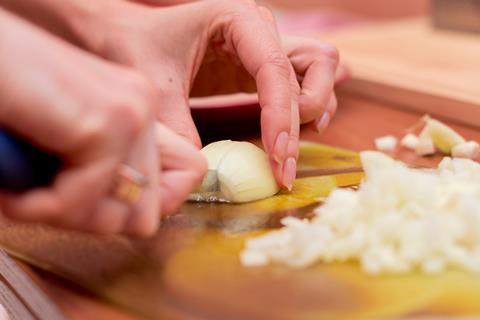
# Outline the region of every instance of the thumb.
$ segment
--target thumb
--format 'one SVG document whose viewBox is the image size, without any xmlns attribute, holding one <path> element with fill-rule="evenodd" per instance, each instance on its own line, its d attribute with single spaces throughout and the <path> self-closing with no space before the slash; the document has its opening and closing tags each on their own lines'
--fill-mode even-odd
<svg viewBox="0 0 480 320">
<path fill-rule="evenodd" d="M 189 106 L 188 99 L 181 95 L 169 93 L 171 94 L 162 97 L 161 105 L 158 111 L 157 118 L 160 122 L 179 135 L 184 137 L 199 149 L 202 145 L 201 140 L 191 115 Z"/>
</svg>

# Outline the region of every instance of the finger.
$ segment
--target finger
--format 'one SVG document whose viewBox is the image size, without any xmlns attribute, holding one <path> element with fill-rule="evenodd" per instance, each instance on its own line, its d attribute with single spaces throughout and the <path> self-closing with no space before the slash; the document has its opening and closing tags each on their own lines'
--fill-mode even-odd
<svg viewBox="0 0 480 320">
<path fill-rule="evenodd" d="M 337 101 L 336 97 L 334 93 L 332 93 L 332 94 L 327 105 L 326 111 L 318 118 L 314 121 L 312 122 L 313 126 L 313 129 L 320 133 L 324 131 L 328 126 L 331 120 L 336 112 L 337 106 Z"/>
<path fill-rule="evenodd" d="M 292 126 L 287 146 L 287 156 L 282 163 L 274 163 L 272 166 L 276 177 L 279 177 L 279 184 L 284 186 L 291 190 L 292 188 L 293 182 L 296 176 L 296 161 L 298 157 L 298 150 L 299 146 L 298 142 L 299 130 L 299 112 L 298 99 L 297 95 L 293 95 L 292 113 L 291 122 Z M 276 26 L 275 18 L 271 11 L 265 7 L 259 6 L 258 9 L 260 14 L 269 24 L 271 32 L 276 35 L 277 40 L 280 42 L 280 35 Z M 295 71 L 292 65 L 290 68 L 290 82 L 293 92 L 298 92 L 299 89 Z"/>
<path fill-rule="evenodd" d="M 310 50 L 308 47 L 303 49 L 306 52 L 293 52 L 291 56 L 292 64 L 298 74 L 303 75 L 299 99 L 300 109 L 300 118 L 302 123 L 307 123 L 321 116 L 327 109 L 334 88 L 336 76 L 336 71 L 338 63 L 338 55 L 334 47 L 322 45 L 318 45 Z"/>
<path fill-rule="evenodd" d="M 159 192 L 162 200 L 162 215 L 174 213 L 192 190 L 199 185 L 207 169 L 207 165 L 206 160 L 199 151 L 181 137 L 172 132 L 167 128 L 159 124 L 157 126 L 157 141 L 158 151 L 162 160 L 161 170 L 162 170 Z"/>
<path fill-rule="evenodd" d="M 150 236 L 156 232 L 160 224 L 160 198 L 158 194 L 159 176 L 159 172 L 158 168 L 160 161 L 156 148 L 155 124 L 154 121 L 148 124 L 144 130 L 139 136 L 124 163 L 129 166 L 147 178 L 147 184 L 144 188 L 141 197 L 137 203 L 131 204 L 131 213 L 127 220 L 124 231 L 126 233 L 143 236 Z"/>
<path fill-rule="evenodd" d="M 171 92 L 161 96 L 161 107 L 158 112 L 157 119 L 178 134 L 186 138 L 192 144 L 198 148 L 202 146 L 201 140 L 191 115 L 188 101 L 183 94 L 177 94 Z"/>
<path fill-rule="evenodd" d="M 351 75 L 351 71 L 349 67 L 347 65 L 343 64 L 339 64 L 336 71 L 335 80 L 335 85 L 338 85 L 344 82 L 349 79 Z"/>
<path fill-rule="evenodd" d="M 335 92 L 333 92 L 331 97 L 327 106 L 327 113 L 329 113 L 331 118 L 332 118 L 335 116 L 338 106 L 338 101 Z"/>
<path fill-rule="evenodd" d="M 226 39 L 231 41 L 231 48 L 235 49 L 241 61 L 246 69 L 256 80 L 260 104 L 262 108 L 261 116 L 262 138 L 265 149 L 272 159 L 279 165 L 283 165 L 288 158 L 296 158 L 298 143 L 298 129 L 297 122 L 298 114 L 296 98 L 298 94 L 295 87 L 296 83 L 292 81 L 293 77 L 290 62 L 283 52 L 279 42 L 268 21 L 266 21 L 256 12 L 250 12 L 251 18 L 234 20 L 231 26 L 225 27 Z M 284 185 L 283 177 L 277 177 L 277 181 Z M 285 145 L 284 136 L 288 137 Z"/>
<path fill-rule="evenodd" d="M 270 28 L 280 41 L 280 35 L 278 31 L 277 25 L 275 17 L 272 12 L 272 11 L 267 8 L 263 6 L 257 6 L 258 11 L 261 17 L 269 23 Z"/>
<path fill-rule="evenodd" d="M 28 221 L 47 221 L 62 225 L 68 225 L 77 223 L 83 218 L 84 214 L 93 208 L 98 198 L 110 188 L 109 180 L 107 176 L 113 173 L 116 163 L 110 160 L 100 161 L 98 161 L 83 167 L 67 168 L 59 173 L 53 183 L 51 188 L 41 188 L 19 194 L 9 193 L 4 193 L 0 198 L 0 205 L 4 213 L 12 217 Z M 89 189 L 89 193 L 84 191 Z"/>
<path fill-rule="evenodd" d="M 291 128 L 287 149 L 287 155 L 295 160 L 298 158 L 298 153 L 299 121 L 299 114 L 298 97 L 299 87 L 295 71 L 290 62 L 290 74 L 289 79 L 292 92 L 297 93 L 292 95 L 292 105 Z M 258 10 L 263 19 L 267 21 L 272 34 L 276 36 L 277 41 L 281 44 L 281 39 L 273 13 L 267 8 L 262 6 L 258 6 Z M 296 163 L 293 167 L 291 164 L 295 162 L 290 159 L 290 166 L 285 167 L 285 163 L 282 163 L 282 166 L 278 166 L 277 170 L 281 168 L 282 176 L 282 184 L 290 189 L 296 173 Z"/>
<path fill-rule="evenodd" d="M 178 134 L 184 137 L 197 147 L 201 148 L 201 140 L 191 115 L 189 103 L 189 92 L 182 80 L 185 76 L 161 64 L 161 68 L 152 69 L 150 66 L 140 66 L 140 69 L 146 70 L 153 82 L 157 91 L 159 97 L 156 110 L 156 118 L 165 125 Z"/>
<path fill-rule="evenodd" d="M 291 123 L 292 121 L 292 127 L 288 141 L 287 148 L 287 154 L 288 156 L 281 165 L 274 163 L 272 166 L 276 177 L 281 177 L 280 184 L 291 190 L 296 174 L 296 160 L 298 157 L 299 115 L 298 98 L 295 94 L 292 99 L 293 101 Z M 261 15 L 269 24 L 272 33 L 275 34 L 280 43 L 280 35 L 276 26 L 275 18 L 271 11 L 264 7 L 260 6 L 258 8 Z M 299 89 L 295 71 L 292 65 L 290 68 L 290 84 L 294 92 L 298 92 Z M 298 138 L 291 138 L 296 137 Z"/>
</svg>

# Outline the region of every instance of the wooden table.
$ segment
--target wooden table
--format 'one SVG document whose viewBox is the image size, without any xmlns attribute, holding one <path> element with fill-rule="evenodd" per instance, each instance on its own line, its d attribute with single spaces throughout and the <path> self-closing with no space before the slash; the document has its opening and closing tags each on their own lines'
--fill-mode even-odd
<svg viewBox="0 0 480 320">
<path fill-rule="evenodd" d="M 413 19 L 405 19 L 383 23 L 375 23 L 332 33 L 323 37 L 337 46 L 340 52 L 341 60 L 350 66 L 352 77 L 343 89 L 392 104 L 397 104 L 414 111 L 445 117 L 480 129 L 480 83 L 478 79 L 480 72 L 480 34 L 462 33 L 435 29 L 429 18 L 422 17 Z"/>
<path fill-rule="evenodd" d="M 343 93 L 339 97 L 340 107 L 337 115 L 327 132 L 320 136 L 310 131 L 303 131 L 302 138 L 356 150 L 373 149 L 373 139 L 384 134 L 401 134 L 403 130 L 417 121 L 421 115 L 394 108 L 393 106 L 369 100 L 361 97 Z M 67 283 L 44 272 L 33 269 L 24 265 L 26 269 L 33 279 L 70 319 L 107 319 L 118 320 L 137 319 L 136 317 L 114 307 Z M 468 138 L 480 141 L 480 132 L 463 126 L 453 125 L 458 130 Z M 435 161 L 434 158 L 427 161 Z"/>
</svg>

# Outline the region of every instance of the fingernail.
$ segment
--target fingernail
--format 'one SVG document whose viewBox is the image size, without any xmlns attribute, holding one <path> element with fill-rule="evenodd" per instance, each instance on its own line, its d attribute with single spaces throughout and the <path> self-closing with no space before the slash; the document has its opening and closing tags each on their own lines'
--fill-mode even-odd
<svg viewBox="0 0 480 320">
<path fill-rule="evenodd" d="M 291 157 L 289 157 L 285 162 L 283 172 L 283 185 L 288 188 L 289 191 L 291 191 L 293 186 L 293 183 L 295 179 L 296 175 L 296 162 L 295 158 Z"/>
<path fill-rule="evenodd" d="M 317 122 L 316 125 L 317 131 L 320 133 L 324 131 L 328 125 L 330 121 L 330 114 L 327 112 L 325 112 Z"/>
<path fill-rule="evenodd" d="M 273 160 L 279 164 L 282 164 L 286 157 L 287 150 L 288 146 L 289 134 L 286 132 L 281 132 L 278 136 L 275 143 L 273 153 Z"/>
<path fill-rule="evenodd" d="M 290 157 L 294 157 L 292 158 L 298 159 L 299 153 L 299 144 L 298 140 L 293 138 L 294 137 L 290 137 L 288 144 L 287 150 L 287 154 L 285 157 L 285 158 Z"/>
</svg>

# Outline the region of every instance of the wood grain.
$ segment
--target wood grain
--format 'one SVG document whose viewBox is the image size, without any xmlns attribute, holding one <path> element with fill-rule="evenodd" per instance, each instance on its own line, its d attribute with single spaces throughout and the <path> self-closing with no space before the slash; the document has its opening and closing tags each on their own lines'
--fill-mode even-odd
<svg viewBox="0 0 480 320">
<path fill-rule="evenodd" d="M 342 90 L 357 93 L 419 112 L 440 116 L 475 127 L 480 129 L 480 35 L 475 35 L 435 30 L 431 26 L 428 18 L 419 18 L 379 24 L 375 24 L 351 30 L 331 34 L 327 39 L 336 45 L 341 52 L 342 60 L 352 68 L 352 79 L 346 82 Z"/>
</svg>

